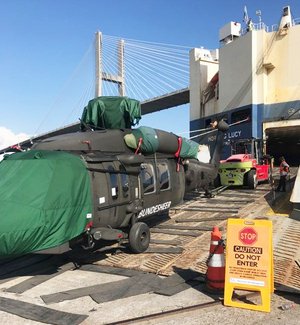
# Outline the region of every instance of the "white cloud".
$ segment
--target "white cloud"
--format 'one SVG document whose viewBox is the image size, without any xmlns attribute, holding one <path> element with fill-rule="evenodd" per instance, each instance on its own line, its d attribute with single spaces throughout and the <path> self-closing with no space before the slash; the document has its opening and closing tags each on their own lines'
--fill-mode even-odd
<svg viewBox="0 0 300 325">
<path fill-rule="evenodd" d="M 9 129 L 5 127 L 0 126 L 0 149 L 3 149 L 9 146 L 13 145 L 18 144 L 18 143 L 30 138 L 30 136 L 24 133 L 15 134 L 14 132 Z"/>
</svg>

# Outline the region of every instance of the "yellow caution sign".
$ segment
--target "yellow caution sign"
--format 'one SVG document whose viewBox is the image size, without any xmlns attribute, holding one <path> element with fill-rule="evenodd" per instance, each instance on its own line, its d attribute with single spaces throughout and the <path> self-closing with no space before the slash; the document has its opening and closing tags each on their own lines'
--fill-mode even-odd
<svg viewBox="0 0 300 325">
<path fill-rule="evenodd" d="M 237 307 L 260 311 L 270 312 L 271 298 L 271 294 L 274 290 L 273 256 L 272 237 L 272 222 L 268 220 L 232 219 L 228 219 L 227 228 L 226 253 L 225 289 L 224 294 L 224 305 Z M 255 304 L 247 303 L 233 299 L 234 290 L 241 290 L 261 293 L 261 304 Z"/>
</svg>

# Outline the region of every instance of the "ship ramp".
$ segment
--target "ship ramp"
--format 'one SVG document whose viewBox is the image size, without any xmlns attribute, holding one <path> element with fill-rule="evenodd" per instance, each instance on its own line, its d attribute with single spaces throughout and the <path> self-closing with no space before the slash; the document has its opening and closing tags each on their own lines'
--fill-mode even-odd
<svg viewBox="0 0 300 325">
<path fill-rule="evenodd" d="M 292 201 L 293 206 L 293 210 L 291 214 L 291 218 L 295 219 L 300 221 L 300 170 L 298 167 L 298 172 L 295 181 L 294 186 L 290 200 L 291 203 Z"/>
<path fill-rule="evenodd" d="M 264 123 L 264 137 L 266 140 L 266 152 L 272 156 L 275 160 L 275 164 L 279 165 L 278 159 L 280 156 L 284 156 L 289 165 L 296 167 L 299 165 L 299 159 L 300 133 L 300 120 L 289 120 L 285 119 L 280 121 Z"/>
</svg>

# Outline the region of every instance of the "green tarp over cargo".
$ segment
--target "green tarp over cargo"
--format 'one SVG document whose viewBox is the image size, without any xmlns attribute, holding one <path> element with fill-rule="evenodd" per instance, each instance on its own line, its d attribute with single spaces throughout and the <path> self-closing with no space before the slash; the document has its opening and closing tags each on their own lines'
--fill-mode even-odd
<svg viewBox="0 0 300 325">
<path fill-rule="evenodd" d="M 182 140 L 182 144 L 180 152 L 180 157 L 185 158 L 193 158 L 197 159 L 199 150 L 199 143 L 198 143 L 194 141 L 183 137 Z"/>
<path fill-rule="evenodd" d="M 160 152 L 161 147 L 166 148 L 166 144 L 170 144 L 167 149 L 171 151 L 165 152 L 166 153 L 171 153 L 175 154 L 178 149 L 178 136 L 172 133 L 159 130 L 150 127 L 144 126 L 138 127 L 140 128 L 132 129 L 131 133 L 124 136 L 124 140 L 127 146 L 134 149 L 138 147 L 140 139 L 142 140 L 140 147 L 141 153 L 154 153 L 158 151 Z M 179 155 L 182 158 L 193 158 L 198 159 L 199 147 L 199 143 L 181 136 L 182 142 Z M 174 139 L 175 137 L 176 148 L 172 148 L 171 142 L 174 144 Z M 161 131 L 158 135 L 156 131 Z"/>
<path fill-rule="evenodd" d="M 140 127 L 132 130 L 132 133 L 130 134 L 125 135 L 124 138 L 126 145 L 130 147 L 135 149 L 138 147 L 139 139 L 142 139 L 141 146 L 140 148 L 142 153 L 153 153 L 157 151 L 159 146 L 159 141 L 154 128 L 142 126 Z"/>
<path fill-rule="evenodd" d="M 38 151 L 33 150 L 26 152 L 16 153 L 5 158 L 0 164 L 0 257 L 12 256 L 55 247 L 83 233 L 92 211 L 90 180 L 88 172 L 84 163 L 79 157 L 65 152 Z"/>
<path fill-rule="evenodd" d="M 96 129 L 102 128 L 109 129 L 119 129 L 130 128 L 138 123 L 141 118 L 141 106 L 139 101 L 132 99 L 126 97 L 102 96 L 89 101 L 88 105 L 84 108 L 81 119 L 81 130 L 85 130 L 89 128 Z"/>
</svg>

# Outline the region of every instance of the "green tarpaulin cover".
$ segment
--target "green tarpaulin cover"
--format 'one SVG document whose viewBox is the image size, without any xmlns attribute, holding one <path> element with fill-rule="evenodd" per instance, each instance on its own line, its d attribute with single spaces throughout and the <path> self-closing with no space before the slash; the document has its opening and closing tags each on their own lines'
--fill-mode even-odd
<svg viewBox="0 0 300 325">
<path fill-rule="evenodd" d="M 41 151 L 32 150 L 27 152 L 16 153 L 5 158 L 0 164 L 0 257 L 18 255 L 54 247 L 64 243 L 84 232 L 87 223 L 92 214 L 92 205 L 90 179 L 84 163 L 79 157 L 65 152 Z"/>
<path fill-rule="evenodd" d="M 198 143 L 194 141 L 183 137 L 182 140 L 182 146 L 180 152 L 180 157 L 185 158 L 193 158 L 197 159 L 198 152 L 199 148 L 199 144 Z"/>
<path fill-rule="evenodd" d="M 178 137 L 172 133 L 164 133 L 163 137 L 162 139 L 162 135 L 159 137 L 154 129 L 150 127 L 142 126 L 132 130 L 131 134 L 124 135 L 124 140 L 127 146 L 131 148 L 136 149 L 138 145 L 140 137 L 142 141 L 140 149 L 142 153 L 153 153 L 159 150 L 160 142 L 169 142 L 171 137 Z M 199 145 L 198 143 L 192 140 L 182 137 L 182 144 L 179 156 L 182 158 L 193 158 L 198 159 Z M 173 153 L 175 154 L 177 147 Z"/>
<path fill-rule="evenodd" d="M 140 127 L 132 130 L 132 133 L 124 136 L 125 143 L 130 147 L 133 148 L 137 148 L 138 144 L 140 138 L 142 138 L 141 148 L 141 152 L 146 153 L 152 153 L 156 152 L 159 146 L 159 141 L 155 131 L 156 130 L 150 127 L 142 126 Z"/>
<path fill-rule="evenodd" d="M 140 102 L 136 100 L 125 97 L 102 96 L 89 101 L 88 105 L 84 109 L 81 120 L 81 129 L 84 130 L 89 126 L 93 128 L 118 129 L 130 128 L 138 123 L 141 118 L 141 109 Z"/>
</svg>

